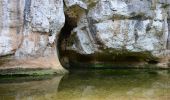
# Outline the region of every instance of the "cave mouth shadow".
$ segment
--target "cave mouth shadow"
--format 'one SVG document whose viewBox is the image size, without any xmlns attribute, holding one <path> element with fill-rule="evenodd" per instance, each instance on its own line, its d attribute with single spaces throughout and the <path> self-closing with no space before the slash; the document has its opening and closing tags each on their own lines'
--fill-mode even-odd
<svg viewBox="0 0 170 100">
<path fill-rule="evenodd" d="M 60 32 L 58 40 L 57 45 L 59 60 L 61 64 L 64 68 L 68 69 L 69 66 L 68 61 L 68 59 L 66 62 L 65 56 L 67 56 L 68 52 L 66 49 L 68 41 L 69 37 L 70 38 L 72 31 L 76 26 L 77 28 L 77 19 L 69 17 L 65 12 L 65 23 L 62 29 L 61 28 L 61 32 Z"/>
</svg>

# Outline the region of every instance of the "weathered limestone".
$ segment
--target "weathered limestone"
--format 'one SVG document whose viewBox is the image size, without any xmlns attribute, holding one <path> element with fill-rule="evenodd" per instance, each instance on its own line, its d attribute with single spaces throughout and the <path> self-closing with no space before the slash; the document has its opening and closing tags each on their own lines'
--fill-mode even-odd
<svg viewBox="0 0 170 100">
<path fill-rule="evenodd" d="M 58 36 L 62 27 L 64 26 L 65 19 L 63 7 L 63 0 L 40 0 L 42 1 L 36 0 L 1 0 L 0 3 L 0 52 L 0 56 L 3 56 L 11 54 L 15 56 L 8 63 L 1 66 L 0 68 L 4 69 L 13 68 L 43 68 L 48 69 L 50 68 L 58 70 L 58 72 L 64 72 L 65 70 L 61 65 L 59 61 L 56 47 Z"/>
<path fill-rule="evenodd" d="M 89 6 L 82 17 L 88 21 L 84 22 L 80 19 L 78 19 L 77 27 L 73 31 L 75 38 L 81 38 L 78 42 L 73 42 L 72 50 L 84 55 L 85 54 L 93 54 L 96 52 L 100 52 L 104 49 L 117 50 L 126 50 L 129 52 L 150 52 L 154 57 L 158 57 L 160 59 L 167 59 L 165 60 L 160 60 L 160 64 L 163 62 L 167 64 L 161 64 L 161 66 L 168 67 L 169 51 L 169 43 L 170 39 L 169 38 L 170 34 L 169 23 L 169 18 L 170 0 L 97 0 L 95 3 L 90 1 L 89 0 L 88 4 L 87 1 L 82 2 L 88 5 L 94 4 L 93 6 Z M 82 43 L 85 40 L 81 37 L 85 37 L 86 35 L 86 42 Z M 88 49 L 92 47 L 96 49 Z M 71 5 L 67 7 L 72 7 Z M 83 49 L 80 49 L 81 46 Z M 86 49 L 84 48 L 82 47 L 86 47 Z M 64 1 L 70 1 L 66 0 Z M 84 28 L 79 28 L 82 27 Z"/>
<path fill-rule="evenodd" d="M 156 58 L 159 58 L 159 62 L 164 63 L 163 66 L 167 68 L 168 67 L 170 51 L 170 0 L 0 0 L 0 57 L 10 55 L 12 55 L 7 63 L 3 63 L 0 68 L 2 69 L 15 68 L 50 68 L 59 70 L 64 71 L 64 69 L 61 65 L 59 61 L 57 45 L 58 40 L 60 32 L 64 25 L 65 21 L 65 15 L 71 21 L 70 24 L 77 23 L 77 25 L 71 25 L 76 27 L 66 34 L 71 34 L 69 38 L 67 38 L 69 45 L 66 45 L 66 50 L 71 50 L 79 54 L 86 55 L 92 55 L 99 52 L 104 52 L 104 50 L 119 51 L 125 51 L 133 53 L 137 53 L 148 52 Z M 64 3 L 65 5 L 65 10 L 64 7 Z M 145 60 L 148 61 L 148 58 Z"/>
<path fill-rule="evenodd" d="M 82 2 L 84 1 L 78 0 L 65 0 L 65 3 L 67 7 L 69 7 L 77 5 L 81 7 L 82 8 L 87 9 L 87 7 L 86 3 Z"/>
</svg>

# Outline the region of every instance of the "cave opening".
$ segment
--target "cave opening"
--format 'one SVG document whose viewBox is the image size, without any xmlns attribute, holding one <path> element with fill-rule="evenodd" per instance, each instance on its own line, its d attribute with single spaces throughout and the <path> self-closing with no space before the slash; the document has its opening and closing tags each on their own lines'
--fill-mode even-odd
<svg viewBox="0 0 170 100">
<path fill-rule="evenodd" d="M 64 68 L 68 69 L 69 65 L 68 56 L 65 56 L 69 53 L 66 48 L 67 46 L 68 40 L 71 35 L 72 31 L 76 26 L 77 28 L 77 23 L 76 19 L 69 17 L 69 14 L 68 16 L 66 12 L 65 14 L 65 22 L 64 26 L 61 31 L 59 35 L 59 38 L 57 43 L 59 44 L 57 44 L 59 59 L 61 64 Z"/>
</svg>

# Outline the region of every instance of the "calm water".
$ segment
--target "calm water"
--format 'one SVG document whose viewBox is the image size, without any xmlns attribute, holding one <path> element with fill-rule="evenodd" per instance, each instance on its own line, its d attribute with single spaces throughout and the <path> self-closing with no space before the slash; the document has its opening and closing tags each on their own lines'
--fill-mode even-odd
<svg viewBox="0 0 170 100">
<path fill-rule="evenodd" d="M 1 78 L 0 81 L 0 100 L 170 100 L 170 71 L 168 70 L 75 70 L 70 72 L 70 74 L 63 76 L 59 76 L 51 77 L 48 79 L 42 80 L 38 78 L 32 78 L 35 80 L 29 80 L 29 78 L 24 77 L 16 78 L 15 81 L 8 78 Z"/>
</svg>

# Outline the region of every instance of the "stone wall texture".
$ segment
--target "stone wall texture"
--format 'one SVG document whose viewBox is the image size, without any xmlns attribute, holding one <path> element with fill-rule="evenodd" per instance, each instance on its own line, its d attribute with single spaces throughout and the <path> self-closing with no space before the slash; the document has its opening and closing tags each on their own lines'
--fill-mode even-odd
<svg viewBox="0 0 170 100">
<path fill-rule="evenodd" d="M 9 59 L 9 61 L 2 65 L 1 68 L 50 68 L 58 70 L 64 70 L 61 65 L 59 61 L 56 46 L 57 39 L 61 29 L 64 25 L 65 20 L 64 11 L 63 1 L 61 0 L 1 0 L 0 3 L 0 56 L 14 55 L 13 56 L 13 57 Z"/>
<path fill-rule="evenodd" d="M 68 40 L 73 40 L 71 44 L 65 48 L 68 50 L 72 50 L 80 54 L 88 55 L 93 54 L 100 51 L 104 49 L 117 50 L 126 50 L 129 52 L 149 52 L 155 57 L 162 58 L 161 65 L 167 67 L 169 62 L 170 50 L 170 0 L 1 0 L 0 3 L 0 56 L 2 57 L 12 55 L 5 64 L 1 65 L 0 69 L 11 68 L 51 68 L 59 70 L 64 70 L 60 63 L 58 55 L 57 42 L 62 29 L 65 23 L 65 14 L 69 19 L 73 19 L 76 23 L 75 27 L 71 31 Z"/>
</svg>

